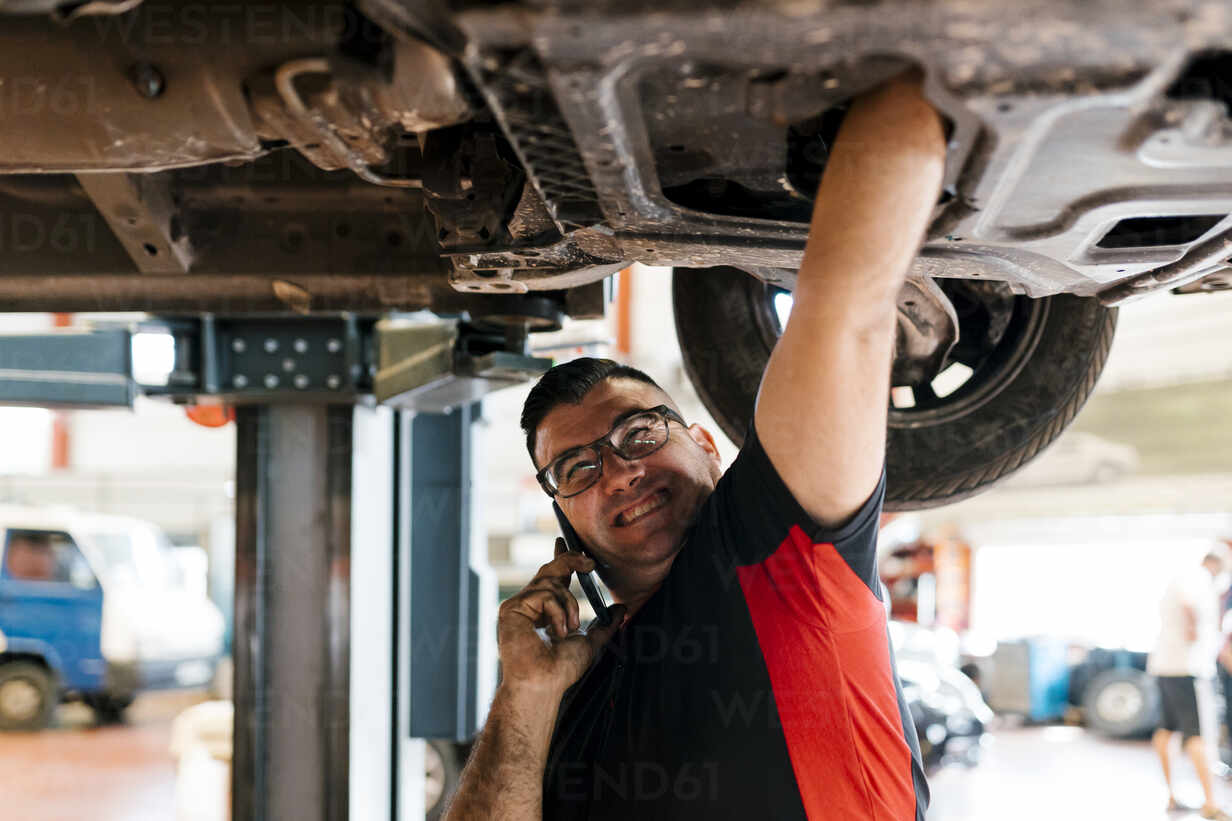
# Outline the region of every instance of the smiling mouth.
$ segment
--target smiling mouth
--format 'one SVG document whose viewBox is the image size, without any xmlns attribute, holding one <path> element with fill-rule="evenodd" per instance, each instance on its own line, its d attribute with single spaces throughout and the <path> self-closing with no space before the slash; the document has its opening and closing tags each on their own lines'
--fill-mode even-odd
<svg viewBox="0 0 1232 821">
<path fill-rule="evenodd" d="M 666 505 L 670 495 L 668 489 L 660 489 L 640 503 L 619 513 L 615 518 L 614 523 L 619 527 L 627 526 L 635 523 Z"/>
</svg>

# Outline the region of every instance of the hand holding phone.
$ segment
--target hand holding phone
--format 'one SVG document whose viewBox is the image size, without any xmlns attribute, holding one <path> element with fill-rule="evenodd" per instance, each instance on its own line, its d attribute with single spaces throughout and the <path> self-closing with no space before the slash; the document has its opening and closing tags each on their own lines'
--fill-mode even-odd
<svg viewBox="0 0 1232 821">
<path fill-rule="evenodd" d="M 611 617 L 608 604 L 604 596 L 593 571 L 577 573 L 579 583 L 597 617 L 597 622 L 601 627 L 610 624 Z M 553 502 L 553 509 L 559 524 L 568 550 L 588 555 L 582 545 L 580 538 L 557 503 Z"/>
</svg>

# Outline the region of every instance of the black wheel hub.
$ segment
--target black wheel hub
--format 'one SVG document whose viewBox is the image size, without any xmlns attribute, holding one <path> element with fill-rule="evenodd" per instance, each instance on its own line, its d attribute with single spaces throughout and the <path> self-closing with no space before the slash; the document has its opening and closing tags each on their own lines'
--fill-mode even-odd
<svg viewBox="0 0 1232 821">
<path fill-rule="evenodd" d="M 952 279 L 936 281 L 953 306 L 958 321 L 958 339 L 938 367 L 923 372 L 918 368 L 895 368 L 895 374 L 911 374 L 910 379 L 899 376 L 892 383 L 888 423 L 891 428 L 913 428 L 944 424 L 968 414 L 993 398 L 1017 375 L 1037 345 L 1048 310 L 1048 302 L 1013 294 L 1004 282 Z M 789 292 L 775 288 L 767 288 L 765 327 L 780 335 L 789 311 Z"/>
</svg>

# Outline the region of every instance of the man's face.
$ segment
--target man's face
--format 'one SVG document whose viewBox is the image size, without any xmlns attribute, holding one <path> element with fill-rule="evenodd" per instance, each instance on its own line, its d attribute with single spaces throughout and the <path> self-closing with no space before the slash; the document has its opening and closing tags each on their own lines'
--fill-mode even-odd
<svg viewBox="0 0 1232 821">
<path fill-rule="evenodd" d="M 595 484 L 575 497 L 556 499 L 581 538 L 602 564 L 610 565 L 614 573 L 606 574 L 617 580 L 630 571 L 651 569 L 676 555 L 685 530 L 721 475 L 720 457 L 709 433 L 696 424 L 687 429 L 671 421 L 667 445 L 639 460 L 626 461 L 602 447 L 602 475 Z M 550 411 L 538 428 L 534 460 L 540 468 L 573 447 L 589 444 L 609 431 L 617 418 L 626 411 L 673 404 L 668 396 L 651 385 L 629 379 L 608 379 L 596 386 L 578 405 L 562 404 Z"/>
</svg>

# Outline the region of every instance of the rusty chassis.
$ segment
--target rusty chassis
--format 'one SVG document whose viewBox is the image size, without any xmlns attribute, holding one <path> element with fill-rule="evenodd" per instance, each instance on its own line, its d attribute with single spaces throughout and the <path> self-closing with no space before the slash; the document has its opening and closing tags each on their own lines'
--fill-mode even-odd
<svg viewBox="0 0 1232 821">
<path fill-rule="evenodd" d="M 1032 298 L 1065 292 L 1116 303 L 1161 289 L 1212 290 L 1232 283 L 1232 15 L 1225 3 L 1198 0 L 1059 2 L 731 2 L 403 2 L 222 4 L 174 2 L 64 4 L 0 2 L 0 12 L 17 11 L 0 31 L 0 310 L 310 311 L 479 310 L 492 294 L 545 296 L 580 316 L 602 312 L 594 284 L 632 262 L 671 266 L 734 265 L 773 285 L 790 289 L 803 248 L 813 194 L 847 99 L 913 64 L 925 68 L 927 93 L 946 118 L 950 144 L 945 190 L 912 276 L 993 280 Z"/>
</svg>

